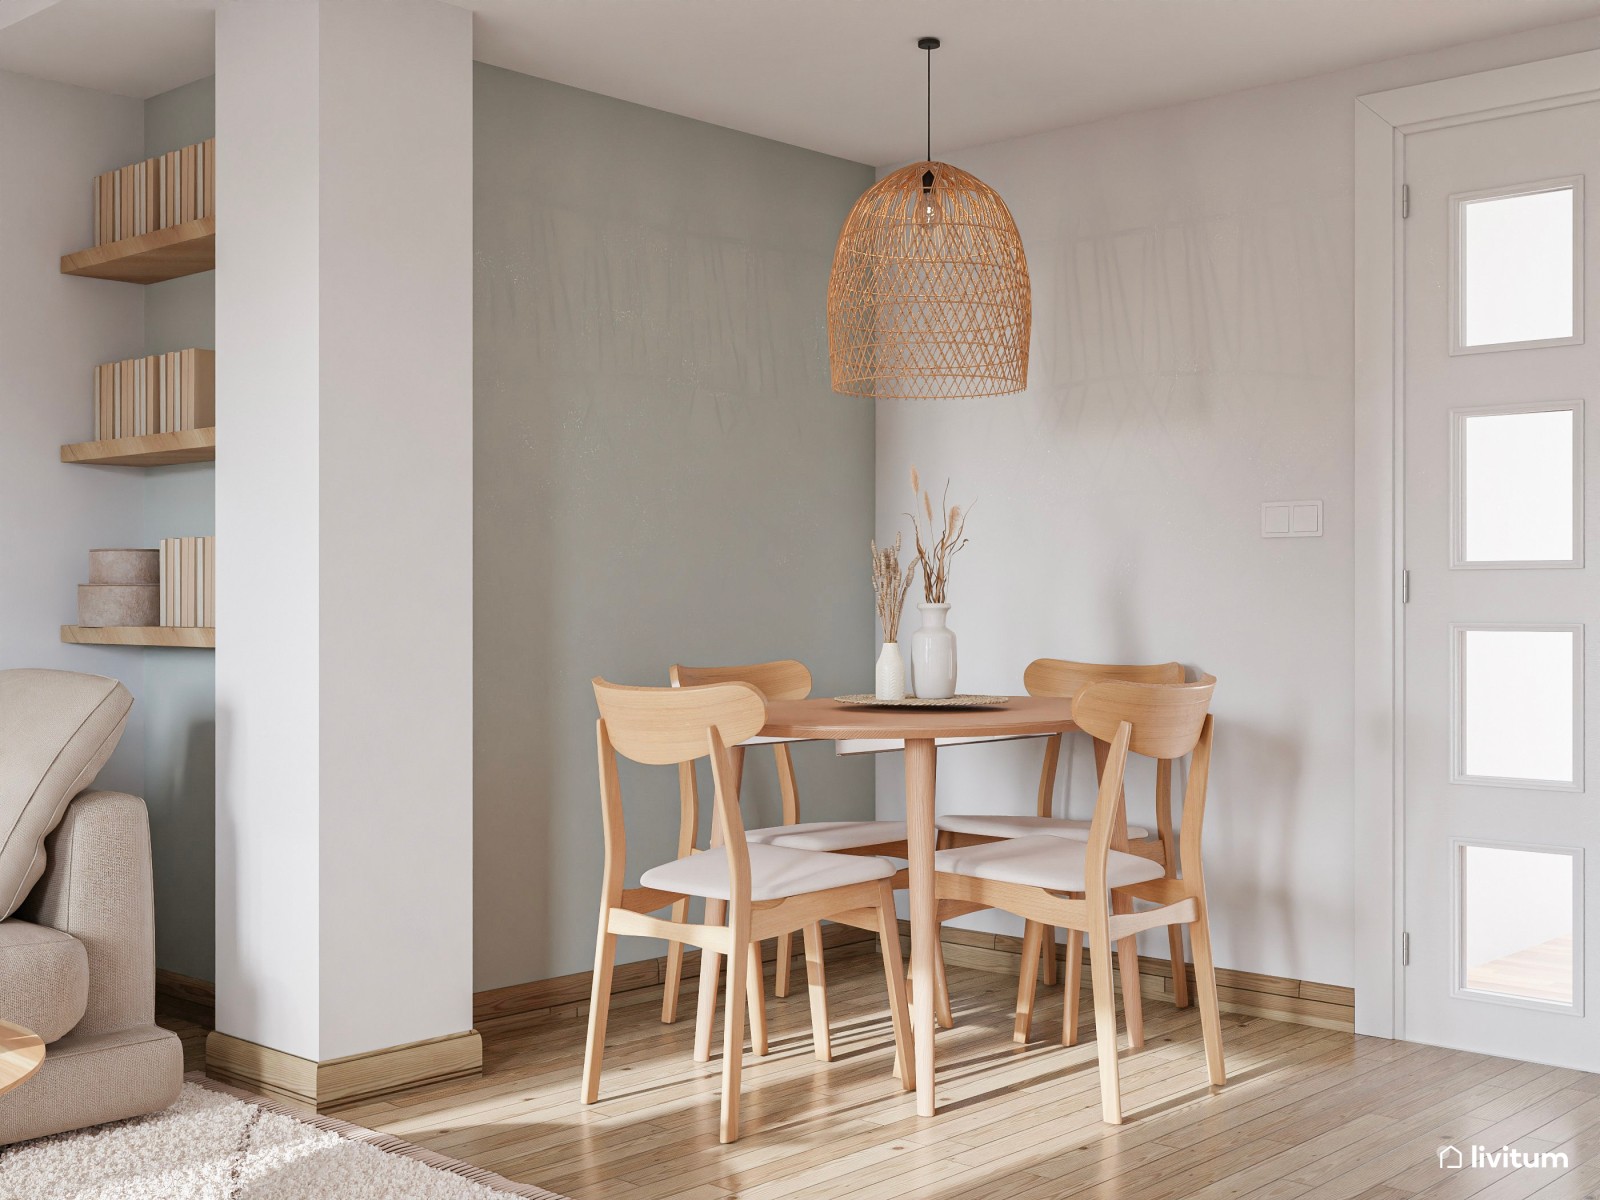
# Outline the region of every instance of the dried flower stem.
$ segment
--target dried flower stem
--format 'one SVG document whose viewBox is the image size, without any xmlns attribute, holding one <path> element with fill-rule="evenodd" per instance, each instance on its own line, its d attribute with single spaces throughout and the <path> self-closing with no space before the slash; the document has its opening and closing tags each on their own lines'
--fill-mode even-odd
<svg viewBox="0 0 1600 1200">
<path fill-rule="evenodd" d="M 916 572 L 917 563 L 913 561 L 903 573 L 899 560 L 903 538 L 897 532 L 893 547 L 880 550 L 874 539 L 871 543 L 873 566 L 873 580 L 878 618 L 883 632 L 883 642 L 888 643 L 897 642 L 899 624 L 906 595 Z"/>
<path fill-rule="evenodd" d="M 915 506 L 909 515 L 913 522 L 917 561 L 921 568 L 924 585 L 925 604 L 946 603 L 951 558 L 967 544 L 964 531 L 968 509 L 947 505 L 949 484 L 948 479 L 941 500 L 941 521 L 936 521 L 929 493 L 921 489 L 918 471 L 912 466 L 911 476 L 914 498 L 918 500 L 928 523 L 926 538 Z"/>
</svg>

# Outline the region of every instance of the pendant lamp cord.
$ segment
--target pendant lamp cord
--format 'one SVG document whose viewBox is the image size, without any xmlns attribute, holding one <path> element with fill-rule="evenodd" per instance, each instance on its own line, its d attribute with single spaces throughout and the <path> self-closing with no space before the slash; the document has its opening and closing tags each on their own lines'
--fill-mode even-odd
<svg viewBox="0 0 1600 1200">
<path fill-rule="evenodd" d="M 926 50 L 927 60 L 927 86 L 926 93 L 927 97 L 926 110 L 927 140 L 927 161 L 932 161 L 931 154 L 931 74 L 932 46 Z"/>
</svg>

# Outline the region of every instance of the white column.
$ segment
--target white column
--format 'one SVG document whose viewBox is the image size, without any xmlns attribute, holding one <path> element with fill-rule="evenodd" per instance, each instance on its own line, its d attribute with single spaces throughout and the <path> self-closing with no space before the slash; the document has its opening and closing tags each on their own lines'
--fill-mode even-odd
<svg viewBox="0 0 1600 1200">
<path fill-rule="evenodd" d="M 464 1033 L 471 1029 L 472 615 L 472 97 L 470 12 L 433 0 L 228 0 L 217 11 L 218 244 L 217 349 L 221 441 L 216 482 L 219 549 L 217 1031 L 226 1038 L 314 1064 Z"/>
</svg>

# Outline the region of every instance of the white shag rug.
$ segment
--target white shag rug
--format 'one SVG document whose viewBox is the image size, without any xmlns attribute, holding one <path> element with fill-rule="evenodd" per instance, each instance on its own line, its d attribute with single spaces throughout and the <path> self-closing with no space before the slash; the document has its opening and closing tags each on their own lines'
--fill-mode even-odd
<svg viewBox="0 0 1600 1200">
<path fill-rule="evenodd" d="M 564 1200 L 556 1194 L 432 1153 L 395 1138 L 337 1120 L 296 1116 L 273 1103 L 190 1075 L 173 1107 L 158 1114 L 0 1148 L 0 1200 L 505 1200 L 509 1196 Z"/>
</svg>

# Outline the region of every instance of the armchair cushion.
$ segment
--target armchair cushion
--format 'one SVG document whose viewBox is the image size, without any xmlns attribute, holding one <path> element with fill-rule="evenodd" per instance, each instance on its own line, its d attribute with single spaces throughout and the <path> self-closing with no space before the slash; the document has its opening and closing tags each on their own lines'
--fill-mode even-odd
<svg viewBox="0 0 1600 1200">
<path fill-rule="evenodd" d="M 89 988 L 88 960 L 85 945 L 65 932 L 13 918 L 0 922 L 0 1012 L 6 1013 L 6 1019 L 34 1032 L 47 1044 L 55 1042 L 79 1023 L 85 1013 Z"/>
<path fill-rule="evenodd" d="M 0 671 L 0 920 L 14 912 L 44 872 L 46 861 L 45 839 L 61 820 L 69 801 L 91 785 L 119 741 L 133 700 L 123 684 L 108 678 L 60 671 L 17 669 Z"/>
</svg>

